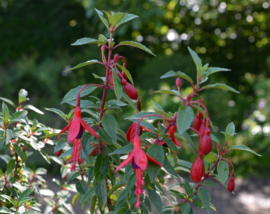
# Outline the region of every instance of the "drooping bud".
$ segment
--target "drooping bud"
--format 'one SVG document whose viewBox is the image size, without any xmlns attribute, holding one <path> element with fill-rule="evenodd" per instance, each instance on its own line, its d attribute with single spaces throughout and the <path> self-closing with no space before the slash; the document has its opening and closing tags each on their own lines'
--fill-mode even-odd
<svg viewBox="0 0 270 214">
<path fill-rule="evenodd" d="M 55 151 L 55 154 L 58 158 L 62 153 L 62 149 L 60 151 L 59 149 L 56 153 Z"/>
<path fill-rule="evenodd" d="M 196 183 L 200 182 L 204 174 L 204 163 L 201 157 L 201 151 L 198 152 L 198 153 L 200 157 L 200 159 L 196 157 L 196 158 L 191 167 L 190 172 L 191 179 Z"/>
<path fill-rule="evenodd" d="M 127 81 L 127 77 L 124 71 L 121 72 L 123 79 L 124 77 Z"/>
<path fill-rule="evenodd" d="M 116 54 L 114 56 L 114 63 L 118 62 L 119 58 L 119 56 L 120 55 Z"/>
<path fill-rule="evenodd" d="M 235 187 L 234 177 L 231 177 L 227 187 L 228 191 L 230 192 L 234 191 Z"/>
<path fill-rule="evenodd" d="M 109 82 L 111 86 L 114 86 L 113 80 L 112 71 L 110 69 L 109 74 Z"/>
<path fill-rule="evenodd" d="M 126 83 L 125 86 L 123 83 L 123 80 L 122 83 L 124 86 L 124 89 L 124 90 L 130 99 L 137 100 L 138 98 L 138 93 L 136 89 L 135 90 L 135 86 L 134 88 L 130 83 Z"/>
<path fill-rule="evenodd" d="M 200 136 L 198 137 L 202 137 L 204 134 L 205 129 L 205 125 L 206 119 L 203 119 L 199 129 Z"/>
<path fill-rule="evenodd" d="M 181 145 L 178 141 L 174 136 L 174 134 L 177 129 L 177 127 L 175 126 L 171 126 L 168 133 L 169 133 L 169 137 L 170 137 L 174 144 L 180 147 L 181 147 Z"/>
<path fill-rule="evenodd" d="M 210 135 L 210 130 L 211 129 L 207 128 L 206 127 L 204 135 L 200 138 L 199 148 L 201 152 L 205 155 L 207 155 L 212 149 L 212 141 Z"/>
<path fill-rule="evenodd" d="M 177 78 L 175 82 L 178 89 L 179 87 L 180 89 L 181 83 L 181 79 L 179 78 Z"/>
<path fill-rule="evenodd" d="M 96 156 L 98 151 L 98 148 L 96 147 L 95 148 L 91 153 L 92 156 Z M 90 143 L 91 146 L 95 146 L 97 145 L 94 143 Z"/>
<path fill-rule="evenodd" d="M 125 86 L 126 86 L 128 82 L 127 81 L 125 78 L 122 78 L 121 81 L 122 85 Z"/>
<path fill-rule="evenodd" d="M 202 121 L 201 116 L 202 116 L 201 112 L 198 111 L 196 115 L 196 117 L 194 121 L 193 128 L 198 131 L 199 131 Z"/>
<path fill-rule="evenodd" d="M 101 46 L 101 51 L 104 52 L 106 48 L 106 46 L 104 45 Z"/>
<path fill-rule="evenodd" d="M 192 96 L 190 95 L 187 96 L 187 101 L 189 102 L 192 98 Z"/>
</svg>

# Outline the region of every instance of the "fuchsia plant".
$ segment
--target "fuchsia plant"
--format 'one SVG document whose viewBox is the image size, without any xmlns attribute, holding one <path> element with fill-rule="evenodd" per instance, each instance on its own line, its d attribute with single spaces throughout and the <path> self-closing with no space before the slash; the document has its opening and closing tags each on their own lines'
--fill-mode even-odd
<svg viewBox="0 0 270 214">
<path fill-rule="evenodd" d="M 98 39 L 86 38 L 78 39 L 73 45 L 98 44 L 101 48 L 101 60 L 89 60 L 68 70 L 72 70 L 93 64 L 97 64 L 105 67 L 105 76 L 94 76 L 102 80 L 103 84 L 96 84 L 90 83 L 70 90 L 63 99 L 62 103 L 68 103 L 76 108 L 67 115 L 55 108 L 46 109 L 60 115 L 68 124 L 65 128 L 57 133 L 46 135 L 47 139 L 55 135 L 59 137 L 54 150 L 56 157 L 50 157 L 61 165 L 61 172 L 66 191 L 71 180 L 78 179 L 75 186 L 77 192 L 72 201 L 73 205 L 79 200 L 83 207 L 89 202 L 91 214 L 96 213 L 96 209 L 101 213 L 152 213 L 153 206 L 158 213 L 181 213 L 188 214 L 193 213 L 191 203 L 209 213 L 211 208 L 215 210 L 209 192 L 203 187 L 207 185 L 214 185 L 210 179 L 220 182 L 228 191 L 233 192 L 235 187 L 234 178 L 234 169 L 228 153 L 232 150 L 244 150 L 258 154 L 243 145 L 238 145 L 228 148 L 228 143 L 235 134 L 234 124 L 230 122 L 225 131 L 225 141 L 219 141 L 211 132 L 212 123 L 206 104 L 201 96 L 201 92 L 207 89 L 219 88 L 237 93 L 238 91 L 222 83 L 218 83 L 202 86 L 208 79 L 211 74 L 222 71 L 229 71 L 228 69 L 203 65 L 198 55 L 192 49 L 188 49 L 195 63 L 197 71 L 197 83 L 193 82 L 192 78 L 182 72 L 169 71 L 160 78 L 174 77 L 177 90 L 160 90 L 155 92 L 168 94 L 178 97 L 180 101 L 178 110 L 173 113 L 164 111 L 160 104 L 155 104 L 157 109 L 155 112 L 141 112 L 141 104 L 138 92 L 135 87 L 124 56 L 113 54 L 119 46 L 130 46 L 139 48 L 153 55 L 152 51 L 140 43 L 132 41 L 123 41 L 116 45 L 112 35 L 119 26 L 137 17 L 133 14 L 108 12 L 96 10 L 100 18 L 105 25 L 109 33 L 109 39 L 101 34 Z M 115 115 L 128 103 L 137 113 L 127 118 L 125 118 L 133 122 L 126 133 L 119 128 Z M 185 152 L 182 145 L 186 143 L 195 156 L 193 163 L 181 159 L 181 153 Z M 192 88 L 192 93 L 187 95 L 181 92 L 182 80 L 188 81 Z M 175 169 L 182 169 L 190 172 L 190 177 L 193 182 L 189 182 L 176 173 Z M 54 212 L 60 212 L 62 208 L 60 197 L 51 202 Z M 88 99 L 82 99 L 97 89 L 101 89 L 103 94 L 101 99 L 92 96 Z M 4 117 L 0 132 L 6 134 L 7 124 Z M 169 187 L 165 185 L 168 177 L 173 178 L 175 183 Z M 163 207 L 161 198 L 165 198 L 170 202 L 168 206 Z M 117 99 L 107 100 L 107 96 L 112 91 Z M 181 193 L 175 190 L 179 185 L 185 189 L 185 193 Z M 165 190 L 171 195 L 173 200 L 167 198 Z M 158 123 L 150 123 L 150 120 L 159 120 Z M 67 138 L 60 138 L 67 131 Z M 194 119 L 194 110 L 198 111 Z M 217 148 L 217 152 L 213 152 L 213 148 Z M 193 142 L 193 137 L 198 144 Z"/>
</svg>

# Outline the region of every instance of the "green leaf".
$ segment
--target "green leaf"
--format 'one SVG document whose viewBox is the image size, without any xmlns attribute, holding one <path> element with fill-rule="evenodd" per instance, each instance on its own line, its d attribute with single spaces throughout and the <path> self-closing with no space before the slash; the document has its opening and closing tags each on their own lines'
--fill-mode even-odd
<svg viewBox="0 0 270 214">
<path fill-rule="evenodd" d="M 105 179 L 104 178 L 101 182 L 96 184 L 97 183 L 93 182 L 95 193 L 97 197 L 99 205 L 102 209 L 105 207 L 107 199 L 107 191 Z"/>
<path fill-rule="evenodd" d="M 180 136 L 182 136 L 184 140 L 190 148 L 195 155 L 199 158 L 199 156 L 198 156 L 196 148 L 192 140 L 188 134 L 189 133 L 185 132 Z"/>
<path fill-rule="evenodd" d="M 72 171 L 74 172 L 70 172 L 67 176 L 67 183 L 68 183 L 76 178 L 80 175 L 81 175 L 81 172 L 79 171 Z"/>
<path fill-rule="evenodd" d="M 73 148 L 71 148 L 69 149 L 59 156 L 62 157 L 66 157 L 72 154 L 72 152 Z"/>
<path fill-rule="evenodd" d="M 97 199 L 97 197 L 96 196 L 92 197 L 92 199 L 90 201 L 90 214 L 95 214 L 95 207 Z"/>
<path fill-rule="evenodd" d="M 85 193 L 87 190 L 87 185 L 85 181 L 84 180 L 80 180 L 82 181 L 76 183 L 76 189 L 81 195 L 85 194 Z"/>
<path fill-rule="evenodd" d="M 232 147 L 229 149 L 234 150 L 242 150 L 247 151 L 253 153 L 258 156 L 262 156 L 251 149 L 247 147 L 244 145 L 236 145 Z"/>
<path fill-rule="evenodd" d="M 207 71 L 206 70 L 207 74 L 206 75 L 208 76 L 214 73 L 222 71 L 230 71 L 230 69 L 215 67 L 209 67 Z"/>
<path fill-rule="evenodd" d="M 138 112 L 140 113 L 136 113 L 136 114 L 131 116 L 127 118 L 124 118 L 130 120 L 137 119 L 141 119 L 142 117 L 150 114 L 158 115 L 160 115 L 154 112 Z M 157 119 L 161 119 L 161 117 L 159 116 L 148 116 L 143 119 L 153 120 Z"/>
<path fill-rule="evenodd" d="M 155 209 L 156 209 L 157 213 L 162 214 L 162 211 L 163 207 L 162 202 L 160 197 L 156 192 L 152 190 L 147 188 L 147 190 L 149 197 L 150 200 Z"/>
<path fill-rule="evenodd" d="M 27 98 L 28 93 L 25 89 L 21 89 L 19 92 L 19 104 L 20 104 L 26 101 L 26 100 L 30 100 Z"/>
<path fill-rule="evenodd" d="M 109 197 L 118 189 L 125 185 L 126 185 L 126 180 L 121 180 L 115 184 L 110 190 L 111 191 L 109 191 L 107 196 Z"/>
<path fill-rule="evenodd" d="M 191 107 L 189 106 L 180 106 L 178 110 L 177 118 L 176 123 L 177 121 L 177 129 L 180 136 L 183 132 L 184 132 L 189 129 L 194 118 L 194 113 Z"/>
<path fill-rule="evenodd" d="M 9 119 L 9 110 L 5 103 L 3 101 L 2 105 L 3 119 L 3 123 L 6 124 L 8 123 Z"/>
<path fill-rule="evenodd" d="M 177 71 L 177 72 L 170 70 L 172 71 L 170 71 L 166 73 L 162 76 L 159 78 L 162 79 L 170 77 L 177 77 L 185 79 L 190 82 L 193 83 L 193 82 L 192 78 L 187 75 L 184 73 L 180 71 Z"/>
<path fill-rule="evenodd" d="M 111 136 L 108 135 L 106 131 L 102 128 L 99 128 L 98 133 L 99 133 L 99 137 L 105 142 L 109 144 L 112 144 L 113 143 L 112 140 Z"/>
<path fill-rule="evenodd" d="M 116 28 L 122 24 L 123 24 L 135 18 L 138 18 L 138 16 L 133 14 L 126 14 L 115 26 Z"/>
<path fill-rule="evenodd" d="M 40 149 L 40 153 L 43 158 L 50 164 L 50 159 L 46 152 L 44 150 Z"/>
<path fill-rule="evenodd" d="M 219 161 L 218 166 L 217 164 L 217 169 L 218 175 L 220 179 L 223 183 L 228 179 L 229 171 L 228 164 L 224 161 Z"/>
<path fill-rule="evenodd" d="M 3 214 L 10 214 L 11 212 L 8 208 L 4 207 L 0 207 L 0 213 Z"/>
<path fill-rule="evenodd" d="M 41 114 L 43 115 L 44 113 L 43 112 L 32 105 L 26 105 L 22 108 L 27 109 L 29 109 L 36 112 L 36 113 Z"/>
<path fill-rule="evenodd" d="M 102 34 L 100 34 L 98 38 L 98 40 L 103 42 L 105 44 L 110 40 L 108 39 Z"/>
<path fill-rule="evenodd" d="M 131 75 L 129 71 L 123 66 L 117 63 L 115 64 L 123 71 L 124 71 L 125 74 L 129 80 L 132 84 L 133 86 L 134 84 L 134 83 Z"/>
<path fill-rule="evenodd" d="M 17 154 L 19 155 L 23 162 L 24 162 L 24 154 L 19 145 L 16 143 L 17 144 L 13 144 L 14 149 Z"/>
<path fill-rule="evenodd" d="M 145 46 L 140 43 L 132 41 L 122 41 L 124 42 L 120 42 L 119 45 L 124 45 L 136 47 L 145 51 L 148 53 L 153 55 L 156 56 L 153 52 L 152 54 L 152 51 Z"/>
<path fill-rule="evenodd" d="M 166 94 L 170 94 L 174 95 L 179 96 L 179 92 L 175 90 L 169 90 L 165 89 L 167 90 L 160 90 L 153 92 L 156 93 Z"/>
<path fill-rule="evenodd" d="M 127 183 L 125 191 L 127 195 L 128 194 L 134 186 L 136 181 L 136 173 L 132 173 L 131 176 L 129 176 Z"/>
<path fill-rule="evenodd" d="M 70 90 L 64 97 L 61 103 L 62 104 L 76 99 L 77 95 L 80 90 L 84 85 L 81 85 L 77 87 Z M 82 97 L 86 96 L 91 93 L 98 87 L 94 86 L 93 86 L 89 85 L 91 86 L 86 86 L 80 93 L 80 97 Z"/>
<path fill-rule="evenodd" d="M 17 202 L 17 206 L 21 206 L 22 202 L 23 204 L 24 199 L 28 197 L 33 190 L 34 189 L 31 188 L 27 189 L 23 192 L 22 192 L 18 198 Z"/>
<path fill-rule="evenodd" d="M 112 26 L 116 26 L 122 19 L 125 15 L 128 15 L 125 13 L 121 13 L 120 12 L 113 14 L 111 17 L 111 24 Z"/>
<path fill-rule="evenodd" d="M 236 93 L 240 93 L 240 92 L 231 87 L 221 83 L 217 83 L 215 84 L 207 85 L 202 87 L 202 89 L 217 88 L 218 88 L 231 91 Z"/>
<path fill-rule="evenodd" d="M 12 172 L 15 167 L 15 160 L 11 159 L 8 164 L 7 167 L 6 173 L 8 174 Z"/>
<path fill-rule="evenodd" d="M 176 173 L 174 169 L 169 162 L 165 159 L 164 158 L 163 166 L 166 171 L 173 176 L 177 178 L 178 178 L 178 174 Z"/>
<path fill-rule="evenodd" d="M 98 14 L 100 18 L 107 28 L 109 29 L 109 24 L 107 19 L 105 19 L 102 12 L 95 8 L 94 8 Z"/>
<path fill-rule="evenodd" d="M 57 142 L 57 143 L 54 150 L 54 153 L 62 149 L 68 144 L 66 139 L 62 138 Z"/>
<path fill-rule="evenodd" d="M 16 107 L 14 103 L 10 100 L 6 98 L 2 97 L 0 97 L 0 101 L 1 100 L 13 106 L 14 107 Z"/>
<path fill-rule="evenodd" d="M 75 46 L 89 44 L 104 44 L 108 43 L 103 41 L 90 38 L 87 38 L 85 37 L 77 40 L 75 40 L 77 41 L 73 43 L 70 45 Z"/>
<path fill-rule="evenodd" d="M 45 108 L 45 110 L 53 112 L 57 114 L 61 117 L 66 121 L 67 121 L 67 117 L 65 113 L 58 109 L 54 108 Z"/>
<path fill-rule="evenodd" d="M 164 160 L 164 152 L 161 146 L 157 144 L 152 144 L 147 151 L 147 154 L 156 160 L 160 163 L 163 164 Z M 153 183 L 156 177 L 159 173 L 160 171 L 160 167 L 154 163 L 150 161 L 148 161 L 148 174 L 151 181 Z"/>
<path fill-rule="evenodd" d="M 90 188 L 92 189 L 86 191 L 86 193 L 82 196 L 81 203 L 85 203 L 86 202 L 91 198 L 94 193 L 94 188 Z"/>
<path fill-rule="evenodd" d="M 218 159 L 216 158 L 218 158 L 216 153 L 212 152 L 211 152 L 207 154 L 204 159 L 209 163 L 214 162 Z"/>
<path fill-rule="evenodd" d="M 134 148 L 133 144 L 129 144 L 126 146 L 124 146 L 116 150 L 109 154 L 110 155 L 121 154 L 125 154 L 131 152 Z"/>
<path fill-rule="evenodd" d="M 189 162 L 184 160 L 178 159 L 177 160 L 177 164 L 181 166 L 183 166 L 189 169 L 190 169 L 192 165 L 193 164 Z"/>
<path fill-rule="evenodd" d="M 202 188 L 199 188 L 198 193 L 198 195 L 200 199 L 203 203 L 208 214 L 210 213 L 210 207 L 211 197 L 209 193 L 206 189 Z"/>
<path fill-rule="evenodd" d="M 114 143 L 117 143 L 117 122 L 115 118 L 113 118 L 115 117 L 109 114 L 107 114 L 103 116 L 101 121 L 102 123 L 102 125 L 105 130 L 112 138 Z"/>
<path fill-rule="evenodd" d="M 203 77 L 202 68 L 202 62 L 197 53 L 193 51 L 189 46 L 188 49 L 191 55 L 196 66 L 198 75 L 201 77 Z"/>
<path fill-rule="evenodd" d="M 93 64 L 99 62 L 98 60 L 94 59 L 92 60 L 90 60 L 83 63 L 81 63 L 77 65 L 76 66 L 64 71 L 65 72 L 80 68 L 85 66 Z"/>
<path fill-rule="evenodd" d="M 109 158 L 106 154 L 102 154 L 102 153 L 98 155 L 96 160 L 94 170 L 95 178 L 95 182 L 99 182 L 103 180 L 107 175 L 109 168 L 110 163 Z"/>
<path fill-rule="evenodd" d="M 189 214 L 190 210 L 190 208 L 191 208 L 189 203 L 187 202 L 188 203 L 184 203 L 181 207 L 182 214 Z"/>
<path fill-rule="evenodd" d="M 112 68 L 113 81 L 114 85 L 114 90 L 117 100 L 120 100 L 123 94 L 123 86 L 120 79 L 117 74 L 115 68 Z"/>
<path fill-rule="evenodd" d="M 106 78 L 107 77 L 101 77 L 93 73 L 91 74 L 96 78 L 101 79 L 104 83 Z"/>
<path fill-rule="evenodd" d="M 219 144 L 220 144 L 219 139 L 218 141 L 218 137 L 217 139 L 213 134 L 210 134 L 212 140 Z"/>
<path fill-rule="evenodd" d="M 13 132 L 11 130 L 7 129 L 5 131 L 5 136 L 4 137 L 6 145 L 9 143 L 13 136 Z"/>
<path fill-rule="evenodd" d="M 7 195 L 0 194 L 0 197 L 5 199 L 12 203 L 14 206 L 15 204 L 15 203 L 14 199 Z"/>
<path fill-rule="evenodd" d="M 10 122 L 16 122 L 14 121 L 20 122 L 21 120 L 22 119 L 26 116 L 28 112 L 26 111 L 17 111 L 19 112 L 15 112 L 12 116 L 10 120 L 12 121 Z"/>
</svg>

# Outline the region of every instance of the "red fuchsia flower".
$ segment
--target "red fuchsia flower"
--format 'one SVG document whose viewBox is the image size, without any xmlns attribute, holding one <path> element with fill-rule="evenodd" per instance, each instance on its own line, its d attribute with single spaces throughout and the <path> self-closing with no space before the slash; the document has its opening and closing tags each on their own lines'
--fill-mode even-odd
<svg viewBox="0 0 270 214">
<path fill-rule="evenodd" d="M 129 128 L 126 134 L 126 138 L 129 143 L 131 141 L 132 143 L 135 136 L 136 128 L 137 124 L 135 123 L 133 123 Z M 142 132 L 142 127 L 140 125 L 140 136 Z"/>
<path fill-rule="evenodd" d="M 78 93 L 77 99 L 76 106 L 74 110 L 74 117 L 72 121 L 58 134 L 58 139 L 60 138 L 60 134 L 64 132 L 69 129 L 68 133 L 68 137 L 67 139 L 68 143 L 72 142 L 73 140 L 73 149 L 71 159 L 73 162 L 71 169 L 73 172 L 76 168 L 76 160 L 79 164 L 83 162 L 82 156 L 81 145 L 81 139 L 84 131 L 86 130 L 97 138 L 98 138 L 98 136 L 96 132 L 91 127 L 91 126 L 86 123 L 81 117 L 81 111 L 80 106 L 79 95 Z"/>
<path fill-rule="evenodd" d="M 174 134 L 177 129 L 177 127 L 175 126 L 171 126 L 168 133 L 170 138 L 175 145 L 179 147 L 181 147 L 181 145 L 175 137 Z"/>
<path fill-rule="evenodd" d="M 193 128 L 198 131 L 200 130 L 200 127 L 202 123 L 201 115 L 202 116 L 201 112 L 198 112 L 196 115 L 196 117 L 194 121 Z"/>
<path fill-rule="evenodd" d="M 148 160 L 152 162 L 161 167 L 162 165 L 157 161 L 153 158 L 145 153 L 141 148 L 141 140 L 139 136 L 140 135 L 136 135 L 133 140 L 134 145 L 134 149 L 133 150 L 128 156 L 126 160 L 125 160 L 119 165 L 115 171 L 116 172 L 125 166 L 130 162 L 136 174 L 136 180 L 135 187 L 136 185 L 135 194 L 137 195 L 137 199 L 136 208 L 138 209 L 140 205 L 140 196 L 143 192 L 144 181 L 143 178 L 143 171 L 147 168 L 148 162 Z"/>
</svg>

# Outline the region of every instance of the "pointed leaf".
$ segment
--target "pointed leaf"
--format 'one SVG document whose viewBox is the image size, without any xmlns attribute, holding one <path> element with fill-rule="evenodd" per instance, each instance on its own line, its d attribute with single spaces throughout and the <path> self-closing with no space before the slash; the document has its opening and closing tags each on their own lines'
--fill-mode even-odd
<svg viewBox="0 0 270 214">
<path fill-rule="evenodd" d="M 217 88 L 218 88 L 231 91 L 236 93 L 240 93 L 240 92 L 231 87 L 221 83 L 217 83 L 215 84 L 207 85 L 202 87 L 202 89 Z"/>
<path fill-rule="evenodd" d="M 67 102 L 72 101 L 76 99 L 77 95 L 80 90 L 84 85 L 81 85 L 77 87 L 70 90 L 64 97 L 61 103 L 62 104 Z M 91 93 L 98 87 L 94 86 L 93 86 L 89 85 L 91 86 L 86 86 L 80 93 L 80 97 L 82 97 L 86 96 Z M 82 102 L 81 104 L 81 109 L 82 107 Z"/>
<path fill-rule="evenodd" d="M 93 182 L 95 193 L 97 197 L 99 205 L 102 209 L 105 207 L 107 199 L 107 191 L 105 179 L 104 179 L 99 183 L 97 183 Z"/>
<path fill-rule="evenodd" d="M 194 52 L 189 46 L 188 49 L 192 57 L 197 69 L 198 75 L 201 77 L 203 77 L 202 68 L 202 64 L 201 60 L 196 52 Z"/>
<path fill-rule="evenodd" d="M 147 154 L 156 160 L 161 164 L 163 164 L 164 160 L 164 152 L 161 146 L 157 144 L 154 144 L 149 147 L 147 151 Z M 159 173 L 160 171 L 160 167 L 154 163 L 148 160 L 148 174 L 151 181 L 153 183 L 156 177 Z"/>
<path fill-rule="evenodd" d="M 58 109 L 54 108 L 45 108 L 45 110 L 53 112 L 57 114 L 61 117 L 66 121 L 67 121 L 67 117 L 65 113 Z"/>
<path fill-rule="evenodd" d="M 226 128 L 226 134 L 228 134 L 230 136 L 234 136 L 235 132 L 235 126 L 233 122 L 232 122 L 228 124 Z"/>
<path fill-rule="evenodd" d="M 5 103 L 3 101 L 2 106 L 3 120 L 4 124 L 7 124 L 9 120 L 9 110 Z"/>
<path fill-rule="evenodd" d="M 170 71 L 166 73 L 162 76 L 159 78 L 162 79 L 170 77 L 177 77 L 185 79 L 190 82 L 193 83 L 193 82 L 192 78 L 187 75 L 184 73 L 180 71 L 177 71 L 177 72 L 170 70 L 172 71 Z"/>
<path fill-rule="evenodd" d="M 155 209 L 156 209 L 157 213 L 162 214 L 162 211 L 163 207 L 162 202 L 160 196 L 156 193 L 157 192 L 147 188 L 147 190 L 149 197 L 150 200 Z"/>
<path fill-rule="evenodd" d="M 2 97 L 0 97 L 0 101 L 1 100 L 13 106 L 14 107 L 16 107 L 14 103 L 10 100 L 6 98 Z"/>
<path fill-rule="evenodd" d="M 138 16 L 133 14 L 126 14 L 115 26 L 116 28 L 122 24 L 123 24 L 135 18 L 138 18 Z"/>
<path fill-rule="evenodd" d="M 76 66 L 64 71 L 65 72 L 76 69 L 89 65 L 99 62 L 98 60 L 92 59 L 94 60 L 90 60 L 83 63 L 81 63 L 77 65 Z"/>
<path fill-rule="evenodd" d="M 24 154 L 22 150 L 18 144 L 16 143 L 17 144 L 13 144 L 14 149 L 15 151 L 19 156 L 24 163 Z"/>
<path fill-rule="evenodd" d="M 191 208 L 189 203 L 187 202 L 185 203 L 181 206 L 181 208 L 182 214 L 189 214 L 190 210 L 190 208 Z"/>
<path fill-rule="evenodd" d="M 130 105 L 131 106 L 136 110 L 134 111 L 138 111 L 137 107 L 134 103 L 133 100 L 132 100 L 124 93 L 123 92 L 123 97 Z"/>
<path fill-rule="evenodd" d="M 85 37 L 77 40 L 75 40 L 77 41 L 71 44 L 73 46 L 75 46 L 89 44 L 106 44 L 106 42 L 90 38 L 87 38 Z"/>
<path fill-rule="evenodd" d="M 202 188 L 199 188 L 198 193 L 198 195 L 200 199 L 203 203 L 208 214 L 210 213 L 210 207 L 211 197 L 209 193 L 206 189 Z"/>
<path fill-rule="evenodd" d="M 129 144 L 126 146 L 124 146 L 116 150 L 109 154 L 109 155 L 122 154 L 126 154 L 130 152 L 132 152 L 132 151 L 134 148 L 133 144 Z"/>
<path fill-rule="evenodd" d="M 214 73 L 222 71 L 230 71 L 230 69 L 215 67 L 209 67 L 207 71 L 205 72 L 207 72 L 207 76 L 208 76 Z"/>
<path fill-rule="evenodd" d="M 117 100 L 120 100 L 123 94 L 123 86 L 120 79 L 117 74 L 115 68 L 112 68 L 113 81 L 114 85 L 114 90 Z"/>
<path fill-rule="evenodd" d="M 26 105 L 22 108 L 27 109 L 29 109 L 36 112 L 36 113 L 41 114 L 43 115 L 44 113 L 43 112 L 32 105 Z"/>
<path fill-rule="evenodd" d="M 185 132 L 180 136 L 182 136 L 184 140 L 188 145 L 194 154 L 199 158 L 199 156 L 198 156 L 196 148 L 192 140 L 188 134 L 189 133 Z"/>
<path fill-rule="evenodd" d="M 194 118 L 194 113 L 191 107 L 189 106 L 180 106 L 178 110 L 177 118 L 176 123 L 177 121 L 177 129 L 180 136 L 184 132 L 189 129 Z"/>
<path fill-rule="evenodd" d="M 147 52 L 148 53 L 153 55 L 156 56 L 153 52 L 152 54 L 152 51 L 145 46 L 140 43 L 132 41 L 123 41 L 125 42 L 120 42 L 119 45 L 126 45 L 136 47 L 141 49 Z"/>
<path fill-rule="evenodd" d="M 7 195 L 0 194 L 0 198 L 3 198 L 9 201 L 10 202 L 14 205 L 15 205 L 15 203 L 14 199 Z"/>
<path fill-rule="evenodd" d="M 218 174 L 218 175 L 220 179 L 223 183 L 228 179 L 229 171 L 228 164 L 224 161 L 219 161 L 217 168 Z"/>
<path fill-rule="evenodd" d="M 117 12 L 119 13 L 116 13 L 111 16 L 111 24 L 112 26 L 116 26 L 116 24 L 120 23 L 120 22 L 125 15 L 128 15 L 125 13 Z"/>
<path fill-rule="evenodd" d="M 27 111 L 17 111 L 19 112 L 15 112 L 12 116 L 10 120 L 12 121 L 10 122 L 16 122 L 14 121 L 20 122 L 22 118 L 23 119 L 28 113 Z"/>
<path fill-rule="evenodd" d="M 107 19 L 105 18 L 104 17 L 103 13 L 97 9 L 95 7 L 95 9 L 99 16 L 102 21 L 109 30 L 109 24 Z"/>
<path fill-rule="evenodd" d="M 236 145 L 232 147 L 229 149 L 234 150 L 242 150 L 247 151 L 253 153 L 258 156 L 262 156 L 251 149 L 247 147 L 244 145 Z"/>
<path fill-rule="evenodd" d="M 22 192 L 18 198 L 17 203 L 19 207 L 22 203 L 23 203 L 24 199 L 28 197 L 33 190 L 34 189 L 30 188 L 28 189 L 27 189 L 23 192 Z"/>
<path fill-rule="evenodd" d="M 204 159 L 209 163 L 214 162 L 218 159 L 216 158 L 218 158 L 216 153 L 212 152 L 211 152 L 207 154 Z"/>
<path fill-rule="evenodd" d="M 95 182 L 99 182 L 98 183 L 104 179 L 107 175 L 109 168 L 110 163 L 109 160 L 108 156 L 105 154 L 101 154 L 103 153 L 99 154 L 96 160 L 94 170 L 95 178 Z"/>
<path fill-rule="evenodd" d="M 102 125 L 105 130 L 112 138 L 114 143 L 117 143 L 117 123 L 116 119 L 111 115 L 107 114 L 103 116 L 101 121 L 102 123 Z"/>
</svg>

